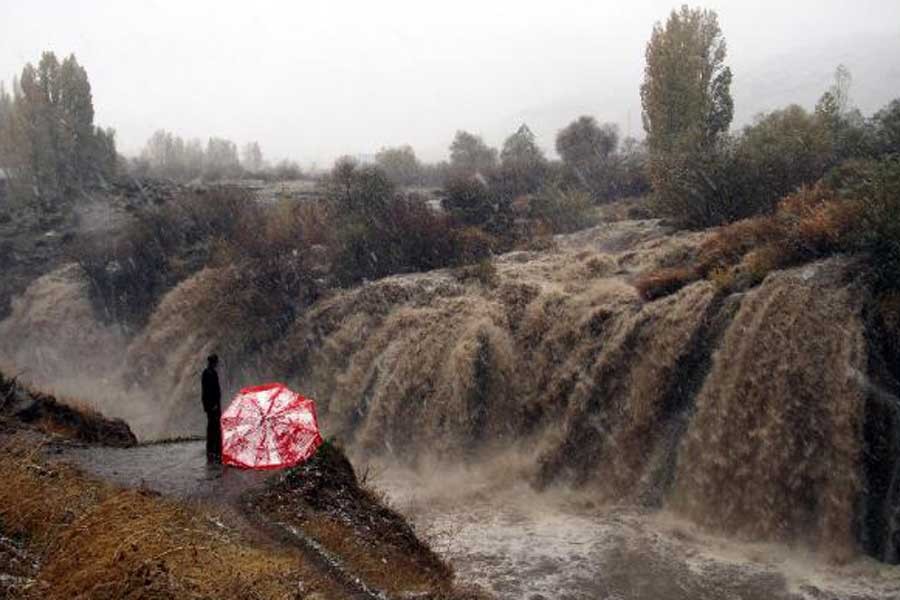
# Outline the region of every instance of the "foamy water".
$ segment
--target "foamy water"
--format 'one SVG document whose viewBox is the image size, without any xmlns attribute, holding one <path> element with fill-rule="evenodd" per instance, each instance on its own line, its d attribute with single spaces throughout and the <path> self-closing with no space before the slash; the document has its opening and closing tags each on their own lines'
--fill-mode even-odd
<svg viewBox="0 0 900 600">
<path fill-rule="evenodd" d="M 395 467 L 376 469 L 375 484 L 387 493 L 390 502 L 413 522 L 416 528 L 455 567 L 459 580 L 474 583 L 501 599 L 633 599 L 637 600 L 754 599 L 894 599 L 900 597 L 900 570 L 865 558 L 838 567 L 802 549 L 773 544 L 748 544 L 708 535 L 670 514 L 620 506 L 605 507 L 592 504 L 589 495 L 558 492 L 539 494 L 523 483 L 513 483 L 499 471 L 429 469 L 428 475 Z"/>
<path fill-rule="evenodd" d="M 208 318 L 241 282 L 236 268 L 207 269 L 182 282 L 162 299 L 146 328 L 132 339 L 96 321 L 77 267 L 67 267 L 34 282 L 0 327 L 0 357 L 27 371 L 28 380 L 58 393 L 87 398 L 106 414 L 126 418 L 142 439 L 202 431 L 197 384 L 204 356 L 215 349 L 224 358 L 223 379 L 226 388 L 278 379 L 316 400 L 324 430 L 360 452 L 415 462 L 427 454 L 462 463 L 496 448 L 527 448 L 529 472 L 497 489 L 485 507 L 471 502 L 467 513 L 432 510 L 449 488 L 427 497 L 424 524 L 456 531 L 460 541 L 493 565 L 489 575 L 473 570 L 472 579 L 543 565 L 529 575 L 539 595 L 559 585 L 550 573 L 583 563 L 588 571 L 568 574 L 563 579 L 594 581 L 599 564 L 609 573 L 635 562 L 655 565 L 651 573 L 622 580 L 679 581 L 685 593 L 698 593 L 685 572 L 721 572 L 718 566 L 665 562 L 645 545 L 614 545 L 613 556 L 645 558 L 614 560 L 595 544 L 608 544 L 619 533 L 593 532 L 572 551 L 572 535 L 607 522 L 610 515 L 572 508 L 570 496 L 535 511 L 516 507 L 527 480 L 550 486 L 591 485 L 585 502 L 630 504 L 615 516 L 640 514 L 638 506 L 667 504 L 672 511 L 722 535 L 779 541 L 803 539 L 834 559 L 851 560 L 859 539 L 876 555 L 893 560 L 896 499 L 889 482 L 899 480 L 896 453 L 865 425 L 897 418 L 894 403 L 869 401 L 884 395 L 867 382 L 873 359 L 864 317 L 866 287 L 853 284 L 854 265 L 841 257 L 771 274 L 755 288 L 723 298 L 709 281 L 699 281 L 652 303 L 644 301 L 631 283 L 636 275 L 686 261 L 710 233 L 669 235 L 657 223 L 636 221 L 602 226 L 558 239 L 559 248 L 542 252 L 514 252 L 495 258 L 497 281 L 489 285 L 462 281 L 450 270 L 391 277 L 326 296 L 303 312 L 262 351 L 253 342 L 260 324 L 238 310 L 225 328 Z M 548 551 L 504 551 L 531 535 L 561 541 Z M 386 485 L 414 510 L 421 494 L 418 483 Z M 490 523 L 495 536 L 466 538 L 466 526 L 478 533 Z M 803 586 L 784 582 L 765 585 L 794 590 Z M 893 439 L 896 426 L 887 424 L 883 434 Z M 765 569 L 765 582 L 781 572 Z M 655 589 L 676 598 L 682 592 Z M 533 529 L 516 530 L 519 521 Z"/>
<path fill-rule="evenodd" d="M 654 512 L 631 507 L 595 505 L 590 494 L 558 490 L 539 494 L 523 483 L 520 465 L 526 462 L 522 457 L 510 454 L 483 462 L 478 468 L 430 466 L 421 472 L 390 466 L 375 466 L 370 481 L 387 494 L 390 503 L 409 518 L 421 536 L 454 565 L 459 580 L 476 584 L 500 599 L 742 600 L 823 599 L 886 600 L 900 598 L 900 569 L 864 558 L 836 567 L 806 550 L 779 545 L 742 543 L 702 533 L 696 527 L 665 512 Z M 273 473 L 207 469 L 202 442 L 183 442 L 124 449 L 90 448 L 68 450 L 62 458 L 74 461 L 87 471 L 123 485 L 144 487 L 175 496 L 195 499 L 233 497 L 260 483 Z"/>
</svg>

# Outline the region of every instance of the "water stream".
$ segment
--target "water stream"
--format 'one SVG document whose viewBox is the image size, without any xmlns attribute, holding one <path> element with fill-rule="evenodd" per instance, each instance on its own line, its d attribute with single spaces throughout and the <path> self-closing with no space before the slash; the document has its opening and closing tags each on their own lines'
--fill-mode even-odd
<svg viewBox="0 0 900 600">
<path fill-rule="evenodd" d="M 630 506 L 598 506 L 586 495 L 562 491 L 537 494 L 525 483 L 509 483 L 507 476 L 469 471 L 419 473 L 394 467 L 376 472 L 375 484 L 386 493 L 392 505 L 405 514 L 442 555 L 452 562 L 460 579 L 476 583 L 500 599 L 578 599 L 666 600 L 895 599 L 900 597 L 900 570 L 863 557 L 845 565 L 833 565 L 803 549 L 774 544 L 742 543 L 708 535 L 665 511 L 651 511 Z"/>
<path fill-rule="evenodd" d="M 748 544 L 709 535 L 665 512 L 621 506 L 600 506 L 592 500 L 597 495 L 560 489 L 537 493 L 523 481 L 514 457 L 473 468 L 431 466 L 420 471 L 384 464 L 367 469 L 361 457 L 355 457 L 356 467 L 415 525 L 417 532 L 454 565 L 460 580 L 475 583 L 501 600 L 589 600 L 792 600 L 797 599 L 884 600 L 900 598 L 900 568 L 861 557 L 848 564 L 834 565 L 802 548 L 773 544 Z M 127 487 L 143 487 L 181 498 L 215 501 L 234 497 L 274 474 L 206 466 L 203 442 L 177 442 L 118 449 L 92 447 L 66 450 L 60 459 L 72 461 L 89 472 Z"/>
</svg>

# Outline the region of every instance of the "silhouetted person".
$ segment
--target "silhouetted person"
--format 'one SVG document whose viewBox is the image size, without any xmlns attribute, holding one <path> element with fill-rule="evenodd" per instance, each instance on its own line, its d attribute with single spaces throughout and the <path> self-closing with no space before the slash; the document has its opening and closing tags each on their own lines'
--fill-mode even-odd
<svg viewBox="0 0 900 600">
<path fill-rule="evenodd" d="M 215 353 L 208 357 L 208 365 L 204 370 L 201 377 L 202 399 L 203 407 L 207 417 L 206 447 L 207 461 L 212 463 L 221 461 L 221 390 L 216 369 L 218 362 L 218 357 Z"/>
</svg>

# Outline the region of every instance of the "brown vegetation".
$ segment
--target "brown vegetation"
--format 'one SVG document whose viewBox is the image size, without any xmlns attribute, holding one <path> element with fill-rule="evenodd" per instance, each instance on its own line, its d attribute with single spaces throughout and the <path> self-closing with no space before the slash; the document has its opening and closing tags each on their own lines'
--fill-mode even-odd
<svg viewBox="0 0 900 600">
<path fill-rule="evenodd" d="M 452 569 L 420 541 L 403 518 L 384 504 L 384 500 L 358 482 L 352 467 L 341 451 L 331 442 L 326 442 L 309 462 L 291 470 L 260 494 L 247 500 L 250 504 L 279 521 L 294 525 L 333 555 L 338 556 L 347 568 L 369 585 L 392 596 L 412 594 L 450 599 L 477 598 L 475 592 L 465 592 L 454 588 Z"/>
<path fill-rule="evenodd" d="M 100 314 L 107 320 L 138 327 L 144 324 L 162 295 L 182 280 L 211 263 L 217 240 L 250 239 L 251 233 L 258 237 L 264 232 L 260 206 L 247 193 L 231 188 L 218 188 L 211 192 L 183 192 L 158 207 L 148 207 L 133 212 L 133 219 L 125 229 L 112 237 L 107 231 L 83 236 L 70 251 L 71 256 L 82 268 L 90 283 L 90 291 Z"/>
<path fill-rule="evenodd" d="M 232 530 L 217 525 L 214 515 L 200 509 L 190 509 L 142 490 L 120 490 L 89 480 L 65 465 L 46 464 L 36 443 L 17 438 L 5 439 L 0 449 L 0 519 L 5 533 L 22 537 L 41 563 L 35 580 L 23 597 L 62 599 L 81 597 L 117 599 L 122 598 L 296 598 L 317 591 L 329 598 L 341 598 L 341 593 L 290 550 L 253 543 Z"/>
<path fill-rule="evenodd" d="M 0 372 L 0 416 L 10 416 L 25 424 L 32 425 L 42 432 L 81 442 L 120 447 L 127 447 L 137 443 L 135 436 L 124 421 L 107 419 L 97 411 L 68 400 L 60 402 L 53 396 L 26 388 L 13 379 L 8 379 Z"/>
<path fill-rule="evenodd" d="M 677 267 L 667 267 L 638 276 L 634 281 L 634 285 L 643 299 L 649 301 L 672 294 L 688 284 L 701 278 L 694 268 L 683 266 Z"/>
<path fill-rule="evenodd" d="M 706 277 L 729 289 L 736 287 L 745 289 L 761 282 L 770 272 L 840 253 L 863 253 L 867 258 L 877 290 L 886 291 L 900 286 L 900 228 L 897 224 L 900 213 L 900 164 L 893 158 L 884 161 L 846 165 L 811 187 L 804 187 L 782 199 L 772 214 L 753 217 L 718 228 L 701 246 L 696 256 L 681 266 L 644 273 L 635 280 L 635 285 L 647 300 L 671 293 L 683 285 L 700 277 Z"/>
</svg>

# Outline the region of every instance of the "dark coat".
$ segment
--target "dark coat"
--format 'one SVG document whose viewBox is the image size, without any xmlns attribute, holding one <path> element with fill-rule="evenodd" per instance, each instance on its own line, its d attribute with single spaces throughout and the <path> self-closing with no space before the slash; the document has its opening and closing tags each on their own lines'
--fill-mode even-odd
<svg viewBox="0 0 900 600">
<path fill-rule="evenodd" d="M 203 409 L 207 413 L 221 413 L 221 390 L 217 373 L 215 369 L 208 367 L 203 371 L 201 379 Z"/>
</svg>

